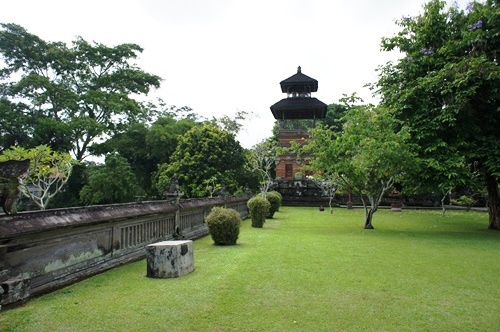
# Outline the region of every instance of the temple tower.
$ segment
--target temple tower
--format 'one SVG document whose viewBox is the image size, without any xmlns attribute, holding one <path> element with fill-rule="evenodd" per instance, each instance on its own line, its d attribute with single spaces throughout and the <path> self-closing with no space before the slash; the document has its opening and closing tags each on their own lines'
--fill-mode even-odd
<svg viewBox="0 0 500 332">
<path fill-rule="evenodd" d="M 300 65 L 296 74 L 280 82 L 282 92 L 287 94 L 287 98 L 281 100 L 270 107 L 272 113 L 274 117 L 278 122 L 279 127 L 278 131 L 279 143 L 281 147 L 290 147 L 290 142 L 295 141 L 300 144 L 306 144 L 310 138 L 309 130 L 315 126 L 317 119 L 325 118 L 327 109 L 327 105 L 316 98 L 311 97 L 311 93 L 316 92 L 318 88 L 318 81 L 302 73 Z M 296 155 L 289 153 L 276 157 L 276 181 L 285 181 L 300 180 L 300 176 L 296 176 L 299 169 L 304 161 L 304 158 L 297 158 Z"/>
</svg>

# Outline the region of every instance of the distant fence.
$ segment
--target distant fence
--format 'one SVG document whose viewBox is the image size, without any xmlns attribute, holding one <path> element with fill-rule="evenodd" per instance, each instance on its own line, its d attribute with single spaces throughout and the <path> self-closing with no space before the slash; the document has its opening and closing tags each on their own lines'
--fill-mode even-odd
<svg viewBox="0 0 500 332">
<path fill-rule="evenodd" d="M 427 194 L 429 195 L 406 195 L 396 198 L 394 196 L 388 195 L 384 196 L 380 204 L 381 207 L 389 207 L 392 203 L 399 202 L 403 207 L 414 208 L 441 208 L 441 197 L 437 195 Z M 329 202 L 328 197 L 320 196 L 321 197 L 307 196 L 283 196 L 283 205 L 286 206 L 328 206 Z M 336 194 L 331 203 L 335 206 L 344 206 L 348 204 L 349 200 L 349 196 L 346 194 Z M 487 205 L 486 198 L 481 196 L 475 196 L 476 202 L 472 207 L 481 208 L 485 208 Z M 351 203 L 356 206 L 362 206 L 362 202 L 360 196 L 355 194 L 351 195 Z M 445 206 L 452 206 L 448 197 L 445 201 Z M 456 194 L 453 198 L 459 198 Z M 455 206 L 455 208 L 460 208 L 460 206 Z"/>
<path fill-rule="evenodd" d="M 204 221 L 212 206 L 225 206 L 237 210 L 243 219 L 248 216 L 247 205 L 248 197 L 227 197 L 225 198 L 180 200 L 179 204 L 174 201 L 158 201 L 39 211 L 0 216 L 0 307 L 24 302 L 31 297 L 68 285 L 84 278 L 131 261 L 145 257 L 145 246 L 150 243 L 177 238 L 196 239 L 209 233 Z"/>
<path fill-rule="evenodd" d="M 283 198 L 283 205 L 294 206 L 318 206 L 322 205 L 327 206 L 329 202 L 329 198 L 325 196 L 320 188 L 311 180 L 276 180 L 274 184 L 273 190 L 280 192 Z M 430 194 L 393 196 L 389 191 L 382 199 L 381 206 L 389 206 L 396 202 L 408 207 L 437 208 L 441 206 L 441 200 L 443 195 L 434 193 Z M 332 205 L 347 205 L 350 200 L 353 205 L 361 206 L 362 202 L 361 197 L 357 194 L 352 194 L 349 198 L 349 195 L 337 193 L 332 201 Z M 486 207 L 486 198 L 477 194 L 473 196 L 476 201 L 475 207 Z M 455 199 L 459 198 L 463 193 L 454 192 L 452 198 Z M 450 197 L 447 196 L 445 202 L 446 205 L 450 204 Z"/>
</svg>

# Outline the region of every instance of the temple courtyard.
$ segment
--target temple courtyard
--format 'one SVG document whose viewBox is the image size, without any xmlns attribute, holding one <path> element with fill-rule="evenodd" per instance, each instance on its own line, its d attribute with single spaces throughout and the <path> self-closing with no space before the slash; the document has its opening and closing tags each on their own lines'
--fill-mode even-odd
<svg viewBox="0 0 500 332">
<path fill-rule="evenodd" d="M 363 230 L 363 209 L 334 209 L 333 214 L 313 208 L 281 207 L 272 220 L 268 219 L 262 229 L 251 228 L 249 219 L 243 222 L 237 246 L 214 246 L 210 236 L 194 241 L 194 271 L 179 278 L 159 279 L 146 277 L 146 259 L 116 268 L 55 292 L 30 300 L 22 306 L 0 312 L 0 331 L 289 331 L 498 331 L 500 324 L 500 291 L 498 287 L 500 242 L 499 233 L 486 230 L 488 213 L 473 211 L 450 211 L 442 218 L 440 210 L 403 210 L 400 214 L 383 209 L 374 215 L 375 230 Z"/>
</svg>

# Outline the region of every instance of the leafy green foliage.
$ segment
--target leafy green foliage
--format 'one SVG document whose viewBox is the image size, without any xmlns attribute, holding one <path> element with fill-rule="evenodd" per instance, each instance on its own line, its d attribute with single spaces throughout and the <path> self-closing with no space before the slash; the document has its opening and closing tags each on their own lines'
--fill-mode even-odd
<svg viewBox="0 0 500 332">
<path fill-rule="evenodd" d="M 391 113 L 385 108 L 377 108 L 370 105 L 362 105 L 358 106 L 351 106 L 343 119 L 344 123 L 342 132 L 334 132 L 328 128 L 320 127 L 312 130 L 313 140 L 302 148 L 302 152 L 310 153 L 310 162 L 303 168 L 319 174 L 325 178 L 331 178 L 336 180 L 340 188 L 351 190 L 359 194 L 365 207 L 365 228 L 372 229 L 372 216 L 377 210 L 384 193 L 392 189 L 395 182 L 400 180 L 407 170 L 414 166 L 413 157 L 410 147 L 407 143 L 409 135 L 405 127 L 400 128 L 400 123 L 394 119 Z M 366 196 L 369 206 L 365 201 Z"/>
<path fill-rule="evenodd" d="M 235 245 L 239 235 L 241 220 L 240 215 L 235 209 L 228 209 L 221 207 L 214 207 L 206 218 L 206 222 L 208 226 L 211 237 L 216 245 Z"/>
<path fill-rule="evenodd" d="M 142 193 L 136 182 L 137 181 L 130 165 L 125 158 L 116 153 L 112 153 L 106 157 L 105 164 L 89 168 L 88 173 L 88 183 L 82 189 L 80 194 L 82 202 L 86 204 L 102 204 L 121 203 L 133 201 L 136 196 L 140 196 Z"/>
<path fill-rule="evenodd" d="M 457 205 L 464 206 L 468 209 L 466 210 L 469 211 L 472 206 L 477 202 L 474 198 L 464 195 L 463 194 L 460 198 L 451 200 L 452 203 Z"/>
<path fill-rule="evenodd" d="M 271 191 L 271 192 L 266 193 L 266 198 L 269 202 L 270 203 L 269 214 L 265 217 L 269 218 L 273 218 L 275 212 L 279 211 L 282 201 L 282 195 L 275 191 Z"/>
<path fill-rule="evenodd" d="M 447 9 L 445 1 L 433 0 L 425 5 L 423 13 L 415 17 L 406 17 L 396 22 L 402 29 L 396 36 L 382 39 L 382 48 L 387 51 L 399 50 L 405 56 L 394 63 L 389 63 L 379 68 L 379 78 L 376 87 L 384 105 L 394 111 L 394 115 L 407 127 L 414 143 L 419 147 L 418 151 L 421 177 L 413 177 L 423 185 L 413 187 L 439 187 L 447 191 L 452 186 L 470 184 L 471 171 L 478 171 L 486 181 L 490 210 L 490 228 L 500 229 L 500 198 L 498 192 L 498 184 L 500 177 L 500 84 L 499 50 L 500 46 L 500 8 L 497 1 L 471 2 L 464 11 L 454 7 Z"/>
<path fill-rule="evenodd" d="M 247 204 L 252 222 L 252 227 L 257 228 L 262 228 L 266 218 L 269 214 L 271 207 L 270 202 L 260 194 L 248 200 Z"/>
<path fill-rule="evenodd" d="M 4 98 L 0 91 L 0 151 L 8 148 L 12 146 L 16 146 L 32 147 L 28 133 L 34 125 L 29 116 L 24 114 L 25 113 L 20 110 L 24 108 L 20 105 L 17 105 Z"/>
<path fill-rule="evenodd" d="M 146 146 L 150 154 L 152 159 L 156 165 L 169 162 L 171 156 L 174 152 L 177 146 L 179 138 L 187 132 L 194 126 L 199 124 L 196 120 L 190 117 L 180 118 L 167 116 L 158 118 L 152 125 L 146 136 Z"/>
<path fill-rule="evenodd" d="M 279 211 L 282 204 L 283 198 L 281 194 L 277 191 L 272 191 L 269 193 L 272 193 L 277 196 L 278 196 L 279 200 L 279 205 L 277 205 L 277 209 L 276 212 L 278 212 Z"/>
<path fill-rule="evenodd" d="M 148 117 L 147 109 L 131 96 L 147 94 L 151 88 L 158 87 L 161 79 L 157 76 L 147 73 L 130 63 L 143 50 L 136 44 L 126 44 L 110 47 L 97 43 L 89 43 L 81 38 L 77 38 L 70 47 L 61 42 L 47 42 L 30 33 L 17 24 L 1 24 L 0 39 L 0 54 L 5 65 L 0 71 L 0 113 L 9 115 L 2 120 L 6 126 L 2 128 L 2 144 L 17 144 L 32 141 L 31 146 L 41 143 L 50 145 L 53 149 L 67 151 L 70 147 L 77 160 L 82 160 L 88 153 L 89 146 L 98 138 L 122 131 L 130 124 Z"/>
<path fill-rule="evenodd" d="M 223 129 L 236 136 L 241 130 L 244 126 L 245 121 L 249 118 L 252 114 L 248 112 L 239 110 L 232 117 L 225 115 L 219 118 L 214 118 L 210 121 L 213 125 Z"/>
<path fill-rule="evenodd" d="M 27 173 L 23 174 L 19 179 L 21 193 L 28 198 L 39 208 L 44 211 L 52 198 L 63 189 L 71 174 L 75 160 L 67 153 L 62 153 L 54 151 L 47 145 L 41 145 L 31 149 L 27 149 L 20 147 L 13 147 L 9 150 L 5 150 L 0 157 L 0 161 L 13 160 L 21 160 L 30 159 L 30 166 Z"/>
<path fill-rule="evenodd" d="M 206 190 L 208 194 L 209 197 L 211 198 L 218 192 L 222 189 L 222 185 L 219 183 L 218 183 L 216 178 L 214 177 L 209 178 L 211 179 L 207 179 L 203 182 L 206 186 Z"/>
<path fill-rule="evenodd" d="M 100 155 L 104 155 L 116 151 L 129 162 L 135 175 L 137 178 L 137 182 L 148 196 L 156 196 L 156 189 L 152 187 L 152 174 L 157 171 L 157 165 L 168 162 L 177 145 L 178 138 L 190 129 L 197 124 L 193 118 L 189 117 L 183 118 L 179 118 L 174 114 L 169 114 L 158 118 L 154 123 L 149 126 L 145 123 L 132 123 L 124 132 L 116 134 L 108 140 L 100 144 L 94 144 L 90 149 L 93 154 Z"/>
<path fill-rule="evenodd" d="M 48 208 L 60 208 L 82 206 L 83 204 L 80 197 L 80 193 L 85 184 L 87 184 L 88 179 L 88 169 L 93 167 L 93 163 L 86 162 L 82 162 L 74 165 L 70 176 L 66 184 L 62 190 L 53 197 L 48 205 Z"/>
<path fill-rule="evenodd" d="M 343 119 L 348 109 L 346 105 L 338 104 L 329 104 L 327 107 L 327 111 L 325 119 L 320 120 L 324 127 L 326 127 L 335 132 L 341 132 L 343 124 Z"/>
<path fill-rule="evenodd" d="M 181 187 L 187 197 L 202 197 L 210 195 L 205 181 L 213 178 L 217 179 L 217 183 L 224 183 L 227 191 L 236 192 L 239 187 L 243 187 L 246 183 L 241 183 L 245 159 L 243 149 L 235 138 L 234 135 L 211 124 L 205 124 L 192 128 L 179 138 L 178 144 L 168 163 L 160 166 L 156 182 L 157 189 L 161 193 L 169 187 L 172 177 L 176 176 Z"/>
</svg>

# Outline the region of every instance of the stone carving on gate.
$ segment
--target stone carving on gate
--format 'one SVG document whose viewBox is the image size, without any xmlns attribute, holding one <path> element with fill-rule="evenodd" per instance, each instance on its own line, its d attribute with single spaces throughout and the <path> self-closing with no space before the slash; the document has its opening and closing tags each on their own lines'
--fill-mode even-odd
<svg viewBox="0 0 500 332">
<path fill-rule="evenodd" d="M 12 160 L 4 162 L 0 162 L 0 203 L 3 209 L 6 214 L 13 214 L 17 213 L 17 204 L 20 196 L 19 183 L 19 177 L 23 174 L 27 172 L 30 164 L 30 160 Z"/>
</svg>

